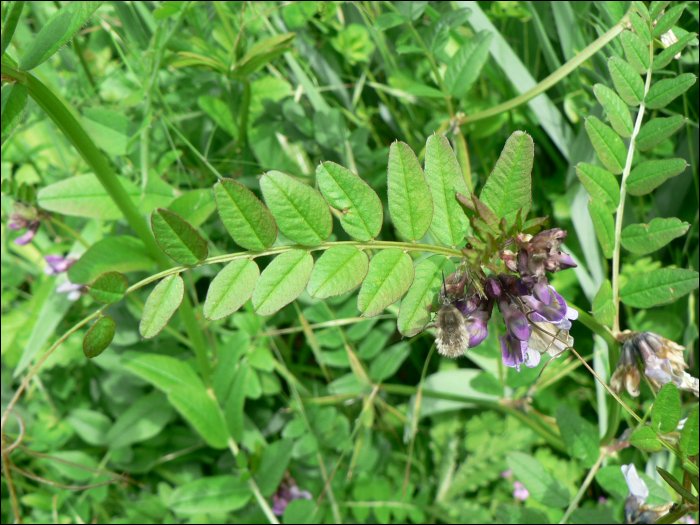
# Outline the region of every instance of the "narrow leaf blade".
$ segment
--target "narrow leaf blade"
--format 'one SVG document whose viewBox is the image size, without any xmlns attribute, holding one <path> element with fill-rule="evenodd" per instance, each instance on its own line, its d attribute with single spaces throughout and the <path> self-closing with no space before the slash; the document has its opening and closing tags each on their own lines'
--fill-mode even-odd
<svg viewBox="0 0 700 525">
<path fill-rule="evenodd" d="M 630 138 L 633 131 L 633 123 L 629 108 L 613 90 L 601 84 L 594 85 L 594 92 L 597 99 L 605 111 L 613 128 L 620 136 Z"/>
<path fill-rule="evenodd" d="M 593 301 L 592 308 L 592 312 L 595 319 L 604 326 L 612 327 L 614 316 L 616 310 L 612 295 L 612 288 L 610 280 L 605 280 L 596 294 Z"/>
<path fill-rule="evenodd" d="M 210 284 L 204 306 L 204 315 L 209 320 L 218 320 L 226 317 L 236 311 L 251 298 L 260 274 L 257 264 L 252 259 L 239 259 L 231 262 L 218 274 Z"/>
<path fill-rule="evenodd" d="M 596 231 L 597 236 L 602 248 L 604 256 L 609 259 L 613 257 L 614 235 L 615 226 L 613 216 L 604 203 L 596 199 L 591 199 L 588 205 L 588 209 Z"/>
<path fill-rule="evenodd" d="M 489 56 L 489 47 L 494 34 L 484 30 L 476 34 L 472 39 L 465 42 L 457 51 L 452 58 L 445 73 L 445 85 L 448 91 L 455 97 L 460 98 L 466 95 L 471 87 L 478 78 L 482 68 Z"/>
<path fill-rule="evenodd" d="M 11 85 L 3 86 L 2 91 L 2 106 L 1 110 L 2 118 L 1 131 L 0 129 L 1 138 L 0 143 L 4 144 L 5 141 L 9 138 L 21 121 L 26 110 L 27 104 L 27 89 L 22 83 L 15 83 Z M 18 4 L 24 2 L 14 2 Z"/>
<path fill-rule="evenodd" d="M 615 211 L 619 205 L 620 195 L 620 189 L 617 181 L 613 174 L 601 167 L 592 164 L 584 163 L 579 163 L 576 167 L 577 175 L 588 192 L 594 199 L 599 199 L 606 203 L 608 209 L 611 213 Z"/>
<path fill-rule="evenodd" d="M 585 121 L 585 128 L 598 157 L 606 168 L 613 174 L 618 174 L 622 173 L 626 158 L 626 152 L 624 144 L 618 134 L 596 117 L 592 116 Z"/>
<path fill-rule="evenodd" d="M 184 282 L 182 278 L 179 274 L 174 274 L 166 277 L 156 286 L 149 296 L 145 304 L 142 318 L 139 328 L 141 335 L 145 338 L 151 338 L 157 335 L 167 324 L 183 300 L 184 294 Z"/>
<path fill-rule="evenodd" d="M 665 79 L 659 81 L 652 85 L 647 94 L 645 101 L 648 108 L 653 109 L 660 109 L 666 106 L 677 97 L 681 95 L 694 85 L 697 79 L 695 75 L 691 73 L 685 73 L 673 78 Z"/>
<path fill-rule="evenodd" d="M 679 445 L 681 450 L 688 456 L 694 456 L 698 454 L 700 441 L 699 430 L 699 409 L 697 403 L 691 412 L 686 421 L 682 432 Z"/>
<path fill-rule="evenodd" d="M 616 90 L 622 99 L 630 106 L 638 106 L 644 98 L 644 83 L 635 68 L 627 62 L 621 58 L 616 56 L 609 58 L 608 65 L 612 80 Z"/>
<path fill-rule="evenodd" d="M 686 120 L 684 116 L 680 115 L 676 115 L 666 118 L 656 118 L 650 120 L 642 126 L 635 140 L 635 146 L 642 151 L 647 151 L 652 149 L 679 130 L 684 124 Z"/>
<path fill-rule="evenodd" d="M 685 170 L 688 165 L 684 159 L 678 158 L 674 159 L 652 160 L 641 162 L 632 170 L 627 180 L 626 190 L 632 195 L 637 196 L 648 194 L 670 178 L 679 175 Z"/>
<path fill-rule="evenodd" d="M 410 256 L 399 249 L 387 249 L 381 251 L 374 256 L 370 262 L 368 273 L 358 296 L 358 309 L 367 317 L 377 316 L 382 310 L 402 297 L 410 287 L 414 279 L 414 267 Z"/>
</svg>

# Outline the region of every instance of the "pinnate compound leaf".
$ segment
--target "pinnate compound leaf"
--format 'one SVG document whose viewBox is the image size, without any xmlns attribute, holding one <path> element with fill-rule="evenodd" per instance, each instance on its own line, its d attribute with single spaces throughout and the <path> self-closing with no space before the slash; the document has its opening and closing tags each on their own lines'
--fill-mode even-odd
<svg viewBox="0 0 700 525">
<path fill-rule="evenodd" d="M 635 33 L 641 40 L 644 45 L 647 46 L 651 43 L 651 32 L 649 28 L 649 24 L 641 19 L 636 13 L 630 13 L 630 20 L 634 29 Z M 624 46 L 624 39 L 623 41 L 623 48 Z"/>
<path fill-rule="evenodd" d="M 318 245 L 330 236 L 332 229 L 332 218 L 327 204 L 317 191 L 289 175 L 273 170 L 265 174 L 260 181 L 261 188 L 267 205 L 275 219 L 281 232 L 295 243 L 309 245 Z"/>
<path fill-rule="evenodd" d="M 105 238 L 92 245 L 69 269 L 68 276 L 71 282 L 79 284 L 87 284 L 92 282 L 105 272 L 112 271 L 118 271 L 123 273 L 135 271 L 144 271 L 151 270 L 155 264 L 155 260 L 151 259 L 144 245 L 139 239 L 129 236 L 115 236 Z"/>
<path fill-rule="evenodd" d="M 631 224 L 622 230 L 621 239 L 621 243 L 627 250 L 638 255 L 645 255 L 655 251 L 664 246 L 676 238 L 681 236 L 686 233 L 690 225 L 676 218 L 655 218 L 648 224 Z"/>
<path fill-rule="evenodd" d="M 614 219 L 604 202 L 596 199 L 591 199 L 588 205 L 588 209 L 596 231 L 597 236 L 602 248 L 604 256 L 609 259 L 612 258 L 614 243 L 614 232 L 615 228 Z"/>
<path fill-rule="evenodd" d="M 214 186 L 214 194 L 221 219 L 225 227 L 235 242 L 244 248 L 251 250 L 264 250 L 275 242 L 277 235 L 277 226 L 275 220 L 270 211 L 249 189 L 233 179 L 221 179 Z"/>
<path fill-rule="evenodd" d="M 86 333 L 83 343 L 83 350 L 86 357 L 91 358 L 99 356 L 109 345 L 112 341 L 115 334 L 116 324 L 113 318 L 109 316 L 101 316 Z"/>
<path fill-rule="evenodd" d="M 639 74 L 645 74 L 649 67 L 650 56 L 649 45 L 644 42 L 640 36 L 629 31 L 624 31 L 621 35 L 622 44 L 626 59 Z"/>
<path fill-rule="evenodd" d="M 669 159 L 645 161 L 637 165 L 631 172 L 627 180 L 626 187 L 628 193 L 632 195 L 637 196 L 648 194 L 663 183 L 668 179 L 678 175 L 684 171 L 688 165 L 684 159 L 677 158 L 675 159 Z"/>
<path fill-rule="evenodd" d="M 383 209 L 381 201 L 378 196 L 370 186 L 357 175 L 345 168 L 335 163 L 327 161 L 319 165 L 316 171 L 316 176 L 320 190 L 328 203 L 343 212 L 340 221 L 342 226 L 348 234 L 362 241 L 368 241 L 379 235 L 383 221 Z"/>
<path fill-rule="evenodd" d="M 526 217 L 529 212 L 531 204 L 531 176 L 534 160 L 534 143 L 532 137 L 524 131 L 515 131 L 508 139 L 502 152 L 483 188 L 479 199 L 500 219 L 505 218 L 508 225 L 513 223 L 518 213 L 522 209 L 521 216 Z"/>
<path fill-rule="evenodd" d="M 579 163 L 576 167 L 577 175 L 584 186 L 593 199 L 600 199 L 607 205 L 608 209 L 611 213 L 615 212 L 619 204 L 620 196 L 620 190 L 619 185 L 613 174 L 603 168 L 589 163 Z"/>
<path fill-rule="evenodd" d="M 414 280 L 414 269 L 411 257 L 399 249 L 387 249 L 379 252 L 371 259 L 368 272 L 358 296 L 358 309 L 367 317 L 374 317 L 387 307 L 395 302 L 405 294 Z"/>
<path fill-rule="evenodd" d="M 252 297 L 252 303 L 258 315 L 271 315 L 297 298 L 307 285 L 313 268 L 313 258 L 308 252 L 301 250 L 293 250 L 279 255 L 263 270 Z"/>
<path fill-rule="evenodd" d="M 397 325 L 399 332 L 404 336 L 411 337 L 423 330 L 430 320 L 429 308 L 439 293 L 442 282 L 442 274 L 448 275 L 454 272 L 454 265 L 451 260 L 441 255 L 434 255 L 419 263 L 415 268 L 415 278 L 401 304 Z"/>
<path fill-rule="evenodd" d="M 676 42 L 665 49 L 655 57 L 653 66 L 655 70 L 661 69 L 668 65 L 673 60 L 675 56 L 683 51 L 687 45 L 697 37 L 697 34 L 693 33 L 688 33 L 683 36 Z"/>
<path fill-rule="evenodd" d="M 633 432 L 629 439 L 629 443 L 643 451 L 652 452 L 658 452 L 662 449 L 662 445 L 657 439 L 657 435 L 651 427 L 643 426 Z"/>
<path fill-rule="evenodd" d="M 611 89 L 601 84 L 594 85 L 594 92 L 597 99 L 605 111 L 613 128 L 620 136 L 629 138 L 632 134 L 634 126 L 628 105 Z"/>
<path fill-rule="evenodd" d="M 111 271 L 101 275 L 89 286 L 88 290 L 91 296 L 97 301 L 106 304 L 111 304 L 120 301 L 123 297 L 128 287 L 128 283 L 124 275 L 116 271 Z"/>
<path fill-rule="evenodd" d="M 425 162 L 425 175 L 432 192 L 434 209 L 431 230 L 438 239 L 445 244 L 452 246 L 458 245 L 464 238 L 468 222 L 466 215 L 456 198 L 456 191 L 468 196 L 469 192 L 466 186 L 461 170 L 454 153 L 446 137 L 441 135 L 432 135 L 427 139 Z"/>
<path fill-rule="evenodd" d="M 19 69 L 23 71 L 28 71 L 38 66 L 56 52 L 74 36 L 87 21 L 94 12 L 103 2 L 74 1 L 67 4 L 57 11 L 46 23 L 34 38 L 21 59 Z"/>
<path fill-rule="evenodd" d="M 626 150 L 623 142 L 619 135 L 601 121 L 598 117 L 590 116 L 585 123 L 585 128 L 598 157 L 606 168 L 614 174 L 621 174 L 626 160 Z"/>
<path fill-rule="evenodd" d="M 448 91 L 456 98 L 460 98 L 466 95 L 471 87 L 478 78 L 482 68 L 489 56 L 489 47 L 494 34 L 489 31 L 480 31 L 471 39 L 465 42 L 457 51 L 452 58 L 445 73 L 445 85 Z"/>
<path fill-rule="evenodd" d="M 27 104 L 27 89 L 22 83 L 15 83 L 14 84 L 3 86 L 2 90 L 1 125 L 1 143 L 3 144 L 9 138 L 21 121 L 26 110 Z"/>
<path fill-rule="evenodd" d="M 219 320 L 235 312 L 250 299 L 260 276 L 259 268 L 252 259 L 239 259 L 231 262 L 218 274 L 210 284 L 204 306 L 204 315 L 209 320 Z"/>
<path fill-rule="evenodd" d="M 568 406 L 562 405 L 557 408 L 556 413 L 556 420 L 569 455 L 582 460 L 584 467 L 591 467 L 596 461 L 600 453 L 599 439 L 597 431 L 595 426 L 577 414 Z"/>
<path fill-rule="evenodd" d="M 612 327 L 614 316 L 616 311 L 614 302 L 613 302 L 611 281 L 605 280 L 596 294 L 593 301 L 592 308 L 592 312 L 595 319 L 601 324 L 605 326 Z"/>
<path fill-rule="evenodd" d="M 671 302 L 685 295 L 698 287 L 698 273 L 692 270 L 676 268 L 661 268 L 648 273 L 637 275 L 630 279 L 620 291 L 620 299 L 626 304 L 635 308 L 647 308 Z"/>
<path fill-rule="evenodd" d="M 308 292 L 313 297 L 321 299 L 344 294 L 352 290 L 361 284 L 368 272 L 369 262 L 367 255 L 353 246 L 333 246 L 324 252 L 315 264 L 308 285 Z"/>
<path fill-rule="evenodd" d="M 200 514 L 213 513 L 222 514 L 237 510 L 245 506 L 252 497 L 252 493 L 248 483 L 232 475 L 218 475 L 205 477 L 188 482 L 178 487 L 170 493 L 169 504 L 170 509 L 179 514 Z"/>
<path fill-rule="evenodd" d="M 166 277 L 156 286 L 149 296 L 145 304 L 142 318 L 139 328 L 141 335 L 145 338 L 151 338 L 157 335 L 167 324 L 182 302 L 184 295 L 184 282 L 182 278 L 179 274 L 174 274 Z"/>
<path fill-rule="evenodd" d="M 687 5 L 683 3 L 669 8 L 660 18 L 653 29 L 652 34 L 655 37 L 659 37 L 675 26 Z"/>
<path fill-rule="evenodd" d="M 681 412 L 681 401 L 678 389 L 673 382 L 669 382 L 661 388 L 654 402 L 651 416 L 653 429 L 663 434 L 669 433 L 675 430 L 680 420 Z"/>
<path fill-rule="evenodd" d="M 411 148 L 405 143 L 397 141 L 390 146 L 387 181 L 388 189 L 388 205 L 392 220 L 399 233 L 404 237 L 410 240 L 418 240 L 425 234 L 430 226 L 433 214 L 433 205 L 431 191 L 417 158 Z"/>
<path fill-rule="evenodd" d="M 635 146 L 642 151 L 647 151 L 652 149 L 679 130 L 684 124 L 686 120 L 684 116 L 680 115 L 676 115 L 666 118 L 655 118 L 650 120 L 642 126 L 635 140 Z"/>
<path fill-rule="evenodd" d="M 661 109 L 667 105 L 677 97 L 681 95 L 694 85 L 697 79 L 693 73 L 684 73 L 673 78 L 665 79 L 659 81 L 652 85 L 648 92 L 645 100 L 646 106 L 650 109 Z"/>
<path fill-rule="evenodd" d="M 156 240 L 163 251 L 174 260 L 183 265 L 192 266 L 208 257 L 208 247 L 206 242 L 198 232 L 186 221 L 178 215 L 166 209 L 158 208 L 153 212 L 151 219 L 152 227 Z"/>
<path fill-rule="evenodd" d="M 515 478 L 522 482 L 536 501 L 548 507 L 555 508 L 561 508 L 568 505 L 570 497 L 569 491 L 561 481 L 554 478 L 547 472 L 542 464 L 535 458 L 522 452 L 512 452 L 507 457 L 506 461 L 509 468 L 513 471 Z"/>
<path fill-rule="evenodd" d="M 699 409 L 697 403 L 686 421 L 682 432 L 679 445 L 681 450 L 688 456 L 694 456 L 698 454 L 700 441 L 699 432 Z"/>
<path fill-rule="evenodd" d="M 627 62 L 621 58 L 613 56 L 609 59 L 608 65 L 612 80 L 616 90 L 622 99 L 630 106 L 638 106 L 644 98 L 644 83 L 635 68 Z"/>
<path fill-rule="evenodd" d="M 375 382 L 380 382 L 394 375 L 410 353 L 411 348 L 407 341 L 402 341 L 384 350 L 374 359 L 370 365 L 369 372 L 370 378 Z"/>
</svg>

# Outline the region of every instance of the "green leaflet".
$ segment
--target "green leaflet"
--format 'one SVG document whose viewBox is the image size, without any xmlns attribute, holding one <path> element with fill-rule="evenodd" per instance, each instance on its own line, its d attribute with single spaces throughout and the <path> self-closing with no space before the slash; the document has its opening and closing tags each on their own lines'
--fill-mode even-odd
<svg viewBox="0 0 700 525">
<path fill-rule="evenodd" d="M 197 98 L 198 105 L 215 123 L 232 137 L 238 137 L 238 127 L 231 110 L 228 104 L 219 98 L 208 95 L 202 95 Z M 223 179 L 226 180 L 234 180 L 232 179 Z"/>
<path fill-rule="evenodd" d="M 107 445 L 114 449 L 145 441 L 159 434 L 166 425 L 173 419 L 174 411 L 168 402 L 166 396 L 161 392 L 157 390 L 151 393 L 141 397 L 122 412 L 106 434 L 105 439 Z"/>
<path fill-rule="evenodd" d="M 224 318 L 238 310 L 252 295 L 260 274 L 257 264 L 252 259 L 239 259 L 231 262 L 222 270 L 218 274 L 210 284 L 204 306 L 204 315 L 209 320 L 216 320 Z"/>
<path fill-rule="evenodd" d="M 621 235 L 621 243 L 627 250 L 638 255 L 645 255 L 653 252 L 664 246 L 676 238 L 681 236 L 686 233 L 690 225 L 676 218 L 655 218 L 648 224 L 632 224 L 623 229 Z"/>
<path fill-rule="evenodd" d="M 270 444 L 263 450 L 257 474 L 258 486 L 261 493 L 265 496 L 271 496 L 277 489 L 289 465 L 292 455 L 293 445 L 293 441 L 289 439 L 282 439 Z"/>
<path fill-rule="evenodd" d="M 82 284 L 91 283 L 101 275 L 109 271 L 127 272 L 151 270 L 155 264 L 154 260 L 150 258 L 144 245 L 138 238 L 127 236 L 114 236 L 104 238 L 91 246 L 68 270 L 68 276 L 71 282 Z"/>
<path fill-rule="evenodd" d="M 433 255 L 418 264 L 415 268 L 415 277 L 413 283 L 402 301 L 397 324 L 399 332 L 404 336 L 411 337 L 423 330 L 430 320 L 430 314 L 429 307 L 434 304 L 442 284 L 443 273 L 448 275 L 454 272 L 454 263 L 449 259 L 441 255 Z"/>
<path fill-rule="evenodd" d="M 326 240 L 332 232 L 332 218 L 327 204 L 317 191 L 294 178 L 281 172 L 273 170 L 265 174 L 260 181 L 261 188 L 267 205 L 275 219 L 281 232 L 297 244 L 317 245 Z"/>
<path fill-rule="evenodd" d="M 388 189 L 388 206 L 392 220 L 399 234 L 410 240 L 417 240 L 423 237 L 430 226 L 433 214 L 433 203 L 430 189 L 417 158 L 409 146 L 405 143 L 396 141 L 390 147 L 387 181 Z"/>
<path fill-rule="evenodd" d="M 634 67 L 619 57 L 611 57 L 608 62 L 609 70 L 616 90 L 622 99 L 631 106 L 638 106 L 644 98 L 644 83 L 639 74 Z"/>
<path fill-rule="evenodd" d="M 239 442 L 243 436 L 244 418 L 244 409 L 246 397 L 246 392 L 249 386 L 258 377 L 247 361 L 241 361 L 237 370 L 234 369 L 228 394 L 225 404 L 225 417 L 229 432 L 234 441 Z M 235 364 L 236 363 L 232 363 L 232 368 Z"/>
<path fill-rule="evenodd" d="M 665 79 L 659 81 L 652 85 L 647 94 L 645 101 L 648 108 L 653 109 L 659 109 L 664 107 L 677 97 L 681 95 L 694 85 L 697 79 L 693 73 L 685 73 L 673 78 Z"/>
<path fill-rule="evenodd" d="M 652 37 L 658 38 L 675 26 L 681 15 L 686 7 L 686 4 L 682 3 L 669 8 L 657 22 L 652 31 Z"/>
<path fill-rule="evenodd" d="M 518 211 L 522 208 L 521 216 L 526 217 L 529 212 L 531 204 L 531 176 L 534 160 L 534 143 L 531 136 L 522 131 L 516 131 L 509 137 L 499 158 L 483 188 L 479 199 L 495 214 L 498 219 L 505 218 L 507 223 L 511 224 L 515 221 Z"/>
<path fill-rule="evenodd" d="M 676 268 L 664 268 L 632 277 L 620 291 L 620 299 L 626 304 L 635 308 L 647 308 L 671 302 L 685 295 L 698 287 L 698 273 L 692 270 Z"/>
<path fill-rule="evenodd" d="M 139 327 L 139 331 L 144 338 L 151 338 L 157 335 L 167 324 L 182 302 L 184 295 L 184 282 L 182 278 L 179 274 L 174 274 L 166 277 L 156 286 L 149 296 L 145 304 L 142 318 Z"/>
<path fill-rule="evenodd" d="M 271 315 L 297 298 L 305 288 L 313 268 L 313 258 L 308 252 L 301 250 L 293 250 L 279 255 L 263 270 L 252 297 L 252 303 L 258 315 Z"/>
<path fill-rule="evenodd" d="M 432 219 L 431 231 L 443 244 L 455 246 L 463 241 L 468 223 L 467 218 L 455 195 L 457 191 L 464 195 L 469 195 L 461 170 L 454 153 L 446 137 L 441 135 L 431 135 L 427 141 L 425 159 L 425 176 L 430 186 L 433 199 L 434 211 Z"/>
<path fill-rule="evenodd" d="M 633 27 L 636 34 L 641 40 L 644 45 L 647 46 L 651 43 L 651 33 L 649 28 L 649 24 L 641 19 L 636 13 L 631 13 L 630 18 Z"/>
<path fill-rule="evenodd" d="M 610 280 L 605 280 L 596 294 L 593 301 L 592 308 L 592 312 L 595 319 L 602 325 L 610 327 L 612 326 L 615 313 L 615 307 L 612 296 L 612 288 Z"/>
<path fill-rule="evenodd" d="M 682 52 L 688 44 L 696 38 L 698 34 L 692 33 L 688 33 L 683 36 L 676 42 L 665 49 L 655 57 L 653 66 L 655 70 L 661 69 L 667 66 L 674 58 L 677 54 Z"/>
<path fill-rule="evenodd" d="M 64 6 L 50 18 L 35 37 L 31 40 L 31 44 L 22 57 L 19 69 L 23 71 L 28 71 L 39 65 L 56 52 L 74 36 L 87 21 L 94 12 L 103 2 L 75 1 Z"/>
<path fill-rule="evenodd" d="M 650 5 L 649 9 L 650 15 L 650 20 L 656 20 L 661 14 L 664 9 L 670 4 L 670 0 L 653 0 Z"/>
<path fill-rule="evenodd" d="M 21 121 L 26 110 L 27 104 L 27 89 L 23 84 L 17 83 L 3 86 L 2 91 L 2 105 L 1 112 L 2 116 L 1 135 L 1 143 L 3 144 L 9 138 Z M 14 2 L 22 4 L 24 2 Z"/>
<path fill-rule="evenodd" d="M 208 247 L 206 242 L 200 234 L 186 221 L 178 215 L 166 209 L 156 208 L 151 217 L 151 224 L 156 240 L 163 251 L 174 260 L 180 264 L 190 266 L 206 259 L 208 255 Z"/>
<path fill-rule="evenodd" d="M 173 201 L 167 206 L 169 210 L 179 215 L 194 227 L 199 227 L 217 208 L 214 196 L 211 190 L 205 188 L 201 188 L 184 193 Z"/>
<path fill-rule="evenodd" d="M 629 439 L 630 444 L 638 448 L 647 452 L 658 452 L 662 449 L 662 445 L 658 440 L 656 434 L 652 428 L 647 426 L 642 426 L 633 432 Z"/>
<path fill-rule="evenodd" d="M 619 204 L 620 196 L 620 190 L 619 185 L 615 177 L 608 171 L 601 167 L 592 164 L 584 163 L 579 163 L 576 167 L 576 173 L 589 194 L 595 199 L 600 199 L 607 205 L 608 209 L 611 213 L 615 212 Z"/>
<path fill-rule="evenodd" d="M 494 34 L 486 30 L 478 32 L 472 39 L 466 41 L 457 51 L 452 58 L 446 70 L 444 79 L 446 88 L 454 97 L 459 98 L 464 97 L 468 92 L 471 87 L 478 78 L 482 68 L 489 56 L 489 47 Z"/>
<path fill-rule="evenodd" d="M 342 226 L 348 234 L 362 241 L 369 241 L 379 235 L 383 221 L 383 209 L 381 201 L 378 196 L 368 184 L 349 170 L 337 164 L 327 161 L 319 165 L 316 171 L 316 176 L 319 187 L 327 202 L 332 206 L 342 211 L 340 221 Z"/>
<path fill-rule="evenodd" d="M 408 290 L 414 279 L 414 269 L 411 257 L 399 249 L 387 249 L 379 252 L 370 261 L 369 270 L 358 296 L 358 309 L 367 317 L 372 317 L 377 315 L 388 306 L 400 299 Z"/>
<path fill-rule="evenodd" d="M 681 418 L 681 401 L 678 389 L 673 382 L 669 382 L 661 388 L 654 402 L 651 416 L 653 429 L 663 434 L 669 433 L 675 430 Z"/>
<path fill-rule="evenodd" d="M 597 236 L 602 248 L 604 257 L 611 259 L 613 254 L 615 225 L 613 216 L 604 203 L 596 199 L 591 199 L 588 205 L 588 209 L 596 231 Z"/>
<path fill-rule="evenodd" d="M 623 142 L 619 135 L 601 121 L 598 117 L 590 116 L 585 123 L 585 128 L 598 157 L 606 168 L 614 174 L 618 174 L 622 173 L 626 158 L 626 150 Z"/>
<path fill-rule="evenodd" d="M 568 505 L 570 497 L 569 492 L 565 485 L 559 480 L 551 476 L 537 459 L 529 455 L 522 452 L 513 452 L 507 456 L 507 464 L 509 468 L 513 470 L 515 477 L 523 483 L 535 500 L 550 508 L 560 508 Z"/>
<path fill-rule="evenodd" d="M 679 445 L 681 450 L 688 456 L 693 456 L 698 454 L 700 441 L 699 436 L 699 409 L 697 403 L 688 417 L 683 429 Z"/>
<path fill-rule="evenodd" d="M 629 31 L 624 31 L 621 36 L 622 45 L 628 62 L 639 74 L 645 74 L 649 67 L 650 54 L 648 44 L 645 44 L 641 37 Z"/>
<path fill-rule="evenodd" d="M 677 158 L 675 159 L 653 160 L 643 162 L 637 165 L 631 172 L 627 180 L 626 188 L 628 193 L 635 196 L 644 195 L 652 191 L 668 179 L 678 175 L 684 171 L 688 165 L 684 159 Z"/>
<path fill-rule="evenodd" d="M 641 15 L 646 22 L 649 22 L 651 19 L 650 14 L 645 4 L 641 1 L 633 0 L 632 3 L 639 14 L 635 16 Z"/>
<path fill-rule="evenodd" d="M 402 341 L 385 349 L 374 359 L 370 365 L 369 372 L 370 377 L 375 383 L 380 382 L 394 375 L 398 369 L 410 353 L 411 348 L 407 341 Z"/>
<path fill-rule="evenodd" d="M 593 466 L 600 454 L 599 438 L 597 428 L 588 421 L 580 416 L 569 407 L 565 405 L 560 405 L 556 411 L 556 421 L 568 452 L 572 457 L 581 459 L 584 466 L 589 467 Z"/>
<path fill-rule="evenodd" d="M 126 278 L 120 272 L 112 271 L 101 275 L 88 287 L 88 291 L 93 298 L 99 302 L 106 304 L 114 303 L 119 301 L 123 298 L 128 286 Z"/>
<path fill-rule="evenodd" d="M 127 154 L 129 147 L 129 133 L 130 121 L 126 116 L 118 112 L 99 108 L 88 108 L 83 111 L 83 117 L 82 121 L 85 129 L 97 146 L 113 157 Z"/>
<path fill-rule="evenodd" d="M 629 108 L 613 90 L 601 84 L 594 85 L 594 92 L 597 99 L 605 111 L 613 128 L 620 136 L 628 138 L 631 137 L 634 126 Z"/>
<path fill-rule="evenodd" d="M 6 19 L 3 21 L 2 34 L 0 46 L 0 55 L 4 55 L 7 48 L 14 34 L 18 22 L 21 16 L 25 2 L 16 0 L 11 2 L 7 9 Z"/>
<path fill-rule="evenodd" d="M 116 324 L 113 318 L 109 316 L 101 316 L 88 331 L 85 336 L 83 343 L 83 351 L 86 357 L 91 358 L 99 356 L 109 345 L 112 341 L 115 334 Z"/>
<path fill-rule="evenodd" d="M 250 250 L 263 250 L 273 244 L 277 237 L 277 226 L 275 220 L 270 211 L 249 189 L 232 179 L 221 179 L 214 185 L 214 193 L 219 214 L 226 229 L 237 244 Z"/>
<path fill-rule="evenodd" d="M 346 293 L 352 290 L 361 284 L 368 272 L 369 261 L 367 255 L 353 246 L 333 246 L 324 252 L 316 262 L 308 284 L 308 291 L 311 296 L 321 299 Z"/>
<path fill-rule="evenodd" d="M 681 115 L 676 115 L 666 118 L 655 118 L 650 120 L 642 126 L 635 140 L 635 146 L 642 151 L 647 151 L 652 149 L 679 130 L 684 125 L 686 118 Z"/>
</svg>

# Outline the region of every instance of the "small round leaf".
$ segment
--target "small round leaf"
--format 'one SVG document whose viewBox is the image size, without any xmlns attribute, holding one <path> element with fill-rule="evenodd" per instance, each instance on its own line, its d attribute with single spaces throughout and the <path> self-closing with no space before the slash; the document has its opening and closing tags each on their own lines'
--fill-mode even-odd
<svg viewBox="0 0 700 525">
<path fill-rule="evenodd" d="M 99 318 L 91 328 L 87 332 L 83 342 L 83 350 L 86 357 L 91 358 L 97 357 L 107 348 L 114 338 L 115 332 L 116 324 L 113 318 L 109 316 L 104 316 Z"/>
<path fill-rule="evenodd" d="M 128 287 L 128 283 L 124 275 L 115 271 L 111 271 L 101 275 L 89 286 L 88 290 L 91 296 L 97 301 L 106 304 L 111 304 L 120 301 L 123 297 Z"/>
</svg>

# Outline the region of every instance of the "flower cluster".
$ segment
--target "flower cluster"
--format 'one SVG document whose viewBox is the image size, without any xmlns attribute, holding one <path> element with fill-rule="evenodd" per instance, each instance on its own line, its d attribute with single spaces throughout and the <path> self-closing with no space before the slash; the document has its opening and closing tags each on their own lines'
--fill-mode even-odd
<svg viewBox="0 0 700 525">
<path fill-rule="evenodd" d="M 297 499 L 312 499 L 312 494 L 306 490 L 300 490 L 294 478 L 287 472 L 280 483 L 277 490 L 272 496 L 273 506 L 272 510 L 275 515 L 282 516 L 286 508 L 291 501 Z"/>
<path fill-rule="evenodd" d="M 68 271 L 73 264 L 79 259 L 74 256 L 65 257 L 57 255 L 49 255 L 44 258 L 47 264 L 44 268 L 44 272 L 50 276 L 56 276 Z M 81 297 L 85 290 L 84 285 L 73 283 L 67 279 L 55 289 L 60 293 L 66 293 L 68 301 L 76 301 Z"/>
<path fill-rule="evenodd" d="M 625 501 L 625 523 L 644 524 L 648 524 L 656 522 L 660 517 L 668 512 L 672 504 L 670 502 L 661 506 L 653 507 L 646 505 L 646 501 L 649 495 L 649 490 L 643 479 L 641 479 L 637 472 L 634 464 L 622 465 L 621 469 L 627 483 L 629 491 L 628 495 Z"/>
</svg>

